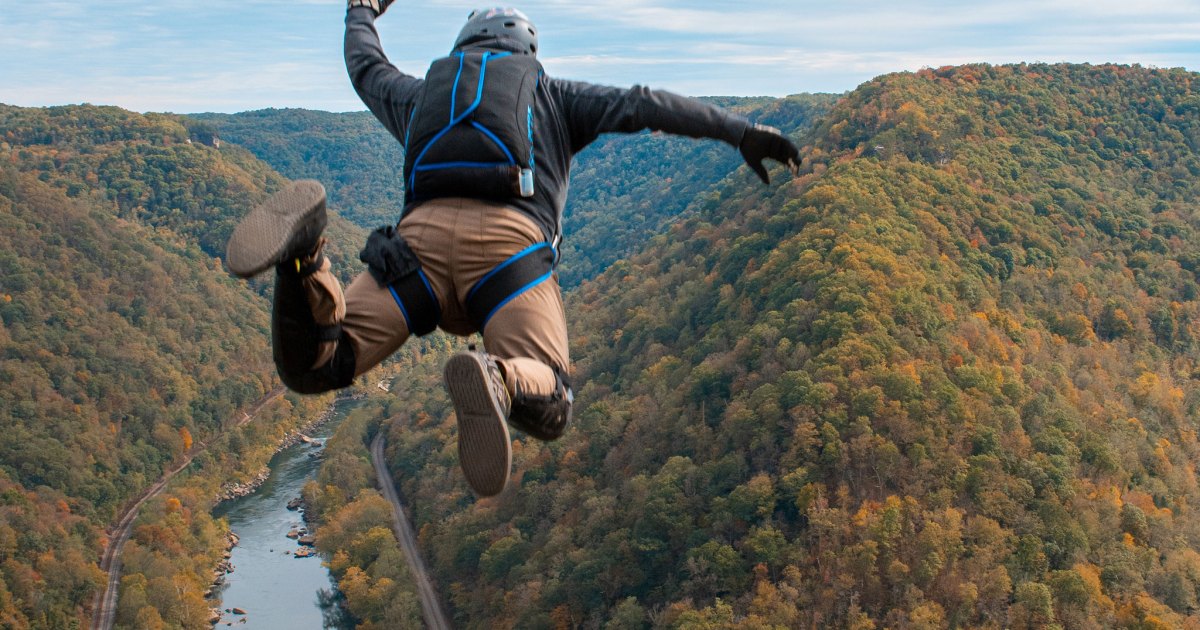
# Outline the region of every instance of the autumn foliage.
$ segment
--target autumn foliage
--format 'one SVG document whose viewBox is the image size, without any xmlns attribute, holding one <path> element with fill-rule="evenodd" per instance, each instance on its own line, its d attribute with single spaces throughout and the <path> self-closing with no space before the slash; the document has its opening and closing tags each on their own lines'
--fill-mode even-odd
<svg viewBox="0 0 1200 630">
<path fill-rule="evenodd" d="M 223 527 L 207 514 L 221 484 L 232 476 L 244 481 L 266 462 L 285 429 L 305 416 L 277 404 L 253 431 L 234 430 L 239 413 L 276 386 L 268 339 L 268 301 L 226 274 L 218 257 L 238 215 L 285 181 L 243 149 L 206 144 L 177 116 L 135 114 L 111 107 L 18 108 L 0 105 L 0 432 L 0 627 L 67 628 L 87 625 L 94 595 L 106 582 L 97 565 L 117 516 L 157 479 L 204 443 L 213 450 L 202 452 L 185 475 L 188 484 L 145 506 L 126 551 L 118 627 L 207 627 L 208 610 L 203 598 L 223 546 Z"/>
<path fill-rule="evenodd" d="M 462 627 L 855 627 L 1179 627 L 1194 623 L 1200 585 L 1196 419 L 1200 349 L 1196 206 L 1200 193 L 1200 93 L 1195 73 L 1121 66 L 980 65 L 886 75 L 845 96 L 804 140 L 800 177 L 764 190 L 739 171 L 693 202 L 674 226 L 568 295 L 577 388 L 574 428 L 552 445 L 519 439 L 515 447 L 515 487 L 497 500 L 475 501 L 464 488 L 450 456 L 454 424 L 416 361 L 404 395 L 419 412 L 398 429 L 393 471 L 414 508 L 425 551 Z"/>
</svg>

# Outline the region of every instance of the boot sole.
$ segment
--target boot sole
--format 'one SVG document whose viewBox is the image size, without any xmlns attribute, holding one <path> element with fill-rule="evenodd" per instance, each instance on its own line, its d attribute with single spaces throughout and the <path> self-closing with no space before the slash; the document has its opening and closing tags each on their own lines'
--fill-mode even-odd
<svg viewBox="0 0 1200 630">
<path fill-rule="evenodd" d="M 227 244 L 226 260 L 228 268 L 233 274 L 243 278 L 253 277 L 280 262 L 280 258 L 288 249 L 296 235 L 309 230 L 318 232 L 325 227 L 326 219 L 325 211 L 326 201 L 325 189 L 319 182 L 312 180 L 297 180 L 274 194 L 244 217 L 234 230 Z"/>
<path fill-rule="evenodd" d="M 457 415 L 459 461 L 468 483 L 479 496 L 486 497 L 497 495 L 505 488 L 510 472 L 512 455 L 509 431 L 503 413 L 490 393 L 485 365 L 477 356 L 469 353 L 461 353 L 450 358 L 444 369 L 445 382 Z"/>
</svg>

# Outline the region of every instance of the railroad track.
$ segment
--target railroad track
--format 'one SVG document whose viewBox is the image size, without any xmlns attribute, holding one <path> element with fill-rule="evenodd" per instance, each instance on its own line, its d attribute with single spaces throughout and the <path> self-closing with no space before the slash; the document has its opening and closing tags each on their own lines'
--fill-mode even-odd
<svg viewBox="0 0 1200 630">
<path fill-rule="evenodd" d="M 182 461 L 166 472 L 125 509 L 112 529 L 109 538 L 110 542 L 103 554 L 99 565 L 100 569 L 108 574 L 107 586 L 103 593 L 98 593 L 94 601 L 91 630 L 111 630 L 115 620 L 121 574 L 121 553 L 131 534 L 133 524 L 142 505 L 162 491 L 174 476 L 191 464 L 195 457 L 207 449 L 207 440 L 196 445 Z M 248 423 L 268 404 L 281 396 L 285 391 L 284 386 L 278 386 L 257 401 L 234 422 L 235 429 Z"/>
</svg>

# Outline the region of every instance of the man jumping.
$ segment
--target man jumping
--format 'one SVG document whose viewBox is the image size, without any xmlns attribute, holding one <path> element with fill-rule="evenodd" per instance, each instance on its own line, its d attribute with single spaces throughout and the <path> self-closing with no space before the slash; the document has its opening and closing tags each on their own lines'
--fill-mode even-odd
<svg viewBox="0 0 1200 630">
<path fill-rule="evenodd" d="M 647 129 L 726 142 L 736 148 L 764 183 L 770 183 L 764 158 L 796 168 L 799 150 L 777 130 L 757 124 L 697 100 L 643 87 L 624 89 L 547 77 L 538 61 L 538 31 L 524 14 L 508 7 L 474 11 L 459 33 L 449 57 L 434 61 L 424 80 L 405 74 L 388 62 L 374 24 L 392 0 L 349 0 L 345 23 L 345 61 L 352 84 L 365 105 L 405 148 L 405 204 L 397 225 L 373 231 L 360 257 L 367 267 L 343 292 L 324 255 L 325 192 L 317 181 L 296 181 L 250 212 L 236 228 L 228 243 L 227 264 L 234 274 L 247 278 L 274 267 L 276 275 L 272 323 L 274 358 L 283 383 L 299 393 L 316 393 L 344 387 L 401 347 L 411 334 L 424 335 L 438 328 L 459 337 L 481 332 L 485 351 L 470 350 L 453 355 L 444 368 L 445 383 L 457 414 L 460 465 L 470 486 L 482 497 L 502 492 L 512 467 L 509 424 L 541 441 L 557 440 L 570 422 L 572 403 L 566 321 L 555 269 L 572 157 L 605 132 L 632 133 Z"/>
</svg>

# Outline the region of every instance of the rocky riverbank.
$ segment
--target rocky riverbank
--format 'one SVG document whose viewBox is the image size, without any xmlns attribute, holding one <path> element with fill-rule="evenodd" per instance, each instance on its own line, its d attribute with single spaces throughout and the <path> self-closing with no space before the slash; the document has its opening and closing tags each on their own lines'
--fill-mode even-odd
<svg viewBox="0 0 1200 630">
<path fill-rule="evenodd" d="M 270 472 L 269 468 L 264 467 L 261 471 L 254 476 L 249 482 L 227 482 L 218 492 L 216 503 L 247 496 L 252 493 L 259 487 L 269 478 Z"/>
<path fill-rule="evenodd" d="M 334 415 L 334 405 L 328 409 L 311 422 L 300 428 L 288 433 L 275 449 L 274 455 L 285 449 L 300 443 L 322 445 L 321 440 L 316 440 L 308 435 L 331 420 Z M 223 485 L 217 493 L 215 504 L 250 495 L 262 485 L 269 477 L 270 471 L 266 466 L 247 482 L 230 481 Z"/>
<path fill-rule="evenodd" d="M 225 581 L 227 574 L 234 572 L 235 568 L 231 562 L 232 550 L 238 543 L 240 539 L 236 533 L 229 531 L 226 536 L 226 547 L 223 553 L 223 558 L 214 569 L 212 585 L 205 595 L 206 598 L 212 598 L 215 594 L 217 590 Z"/>
</svg>

